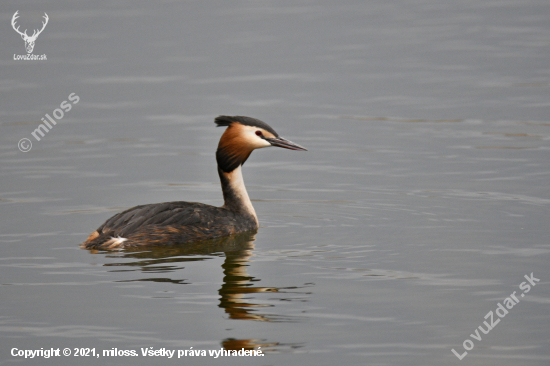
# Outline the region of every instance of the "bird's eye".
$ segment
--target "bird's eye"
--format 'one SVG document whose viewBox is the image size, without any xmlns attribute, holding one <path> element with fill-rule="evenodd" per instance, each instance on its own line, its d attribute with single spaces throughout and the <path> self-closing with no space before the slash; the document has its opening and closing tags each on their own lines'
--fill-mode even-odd
<svg viewBox="0 0 550 366">
<path fill-rule="evenodd" d="M 262 137 L 263 135 L 261 131 L 257 130 L 255 133 L 257 136 Z"/>
</svg>

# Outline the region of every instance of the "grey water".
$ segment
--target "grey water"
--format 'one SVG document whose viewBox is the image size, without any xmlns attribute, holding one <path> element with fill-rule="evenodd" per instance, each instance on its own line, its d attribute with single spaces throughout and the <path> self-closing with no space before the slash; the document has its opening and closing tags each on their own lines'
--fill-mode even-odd
<svg viewBox="0 0 550 366">
<path fill-rule="evenodd" d="M 546 365 L 550 364 L 550 238 L 550 2 L 542 0 L 290 1 L 227 2 L 131 1 L 7 1 L 0 3 L 0 365 L 114 365 L 186 364 L 193 365 Z M 308 153 L 272 148 L 255 151 L 243 167 L 244 179 L 261 223 L 258 234 L 187 246 L 114 252 L 90 252 L 77 246 L 109 216 L 138 204 L 180 200 L 222 205 L 214 153 L 223 128 L 214 128 L 213 119 L 220 114 L 252 116 L 270 124 L 279 134 L 309 149 Z M 141 348 L 176 350 L 261 350 L 264 356 L 184 356 L 179 359 L 141 355 Z M 50 22 L 36 40 L 33 54 L 48 56 L 42 61 L 13 60 L 26 53 L 24 42 L 9 24 L 18 10 L 20 28 L 39 29 L 46 11 Z M 17 351 L 68 348 L 71 356 L 24 358 Z M 48 114 L 55 122 L 38 141 L 33 134 Z M 104 351 L 137 351 L 137 356 L 108 356 Z M 94 349 L 98 356 L 73 356 L 80 349 Z M 506 311 L 498 310 L 513 293 L 516 299 Z"/>
</svg>

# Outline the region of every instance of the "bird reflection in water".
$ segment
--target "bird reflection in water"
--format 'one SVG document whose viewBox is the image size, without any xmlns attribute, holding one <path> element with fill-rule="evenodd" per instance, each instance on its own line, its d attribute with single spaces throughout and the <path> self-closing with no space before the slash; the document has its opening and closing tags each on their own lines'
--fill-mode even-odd
<svg viewBox="0 0 550 366">
<path fill-rule="evenodd" d="M 214 256 L 225 256 L 222 266 L 224 278 L 219 293 L 219 307 L 223 309 L 230 319 L 275 322 L 296 321 L 289 318 L 272 314 L 262 314 L 257 311 L 270 305 L 254 303 L 252 294 L 259 293 L 282 293 L 287 288 L 253 286 L 260 280 L 248 274 L 247 268 L 253 254 L 255 235 L 254 231 L 240 234 L 201 242 L 189 243 L 179 246 L 163 246 L 151 248 L 127 249 L 118 253 L 89 250 L 93 253 L 104 253 L 109 258 L 127 259 L 132 258 L 137 261 L 129 262 L 108 263 L 104 266 L 121 268 L 109 270 L 112 272 L 135 271 L 126 267 L 138 267 L 142 273 L 172 273 L 184 268 L 181 264 L 191 261 L 201 261 L 210 259 Z M 261 346 L 264 350 L 276 347 L 279 343 L 273 342 L 269 343 L 264 340 L 256 339 L 238 339 L 228 338 L 222 341 L 222 346 L 226 349 L 256 349 Z M 119 281 L 124 282 L 146 281 L 155 282 L 170 282 L 176 284 L 190 284 L 184 279 L 177 279 L 165 277 L 144 277 L 137 279 Z"/>
<path fill-rule="evenodd" d="M 272 287 L 259 287 L 253 286 L 253 282 L 260 281 L 247 274 L 247 267 L 253 252 L 254 246 L 252 236 L 251 240 L 244 240 L 240 248 L 233 250 L 229 250 L 225 252 L 225 261 L 222 266 L 224 275 L 223 283 L 219 291 L 220 299 L 219 307 L 223 308 L 228 315 L 230 319 L 265 321 L 272 320 L 267 316 L 253 313 L 254 308 L 263 307 L 269 305 L 252 304 L 249 295 L 254 293 L 277 292 L 279 289 Z"/>
</svg>

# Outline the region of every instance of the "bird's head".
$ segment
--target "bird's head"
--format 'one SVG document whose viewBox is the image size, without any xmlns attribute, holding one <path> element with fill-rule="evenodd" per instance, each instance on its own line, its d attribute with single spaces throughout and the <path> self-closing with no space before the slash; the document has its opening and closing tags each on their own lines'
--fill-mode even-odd
<svg viewBox="0 0 550 366">
<path fill-rule="evenodd" d="M 253 118 L 242 116 L 219 116 L 214 120 L 218 127 L 223 126 L 228 127 L 222 136 L 220 140 L 216 154 L 218 165 L 222 171 L 227 173 L 232 171 L 245 162 L 253 150 L 266 147 L 275 146 L 300 151 L 307 151 L 305 148 L 279 136 L 276 131 L 264 122 Z"/>
</svg>

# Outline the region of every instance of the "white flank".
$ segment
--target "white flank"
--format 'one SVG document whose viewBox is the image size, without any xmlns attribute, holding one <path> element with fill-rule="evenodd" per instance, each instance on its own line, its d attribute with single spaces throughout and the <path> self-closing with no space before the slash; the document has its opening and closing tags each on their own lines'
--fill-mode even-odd
<svg viewBox="0 0 550 366">
<path fill-rule="evenodd" d="M 119 245 L 128 240 L 129 239 L 125 238 L 119 236 L 115 238 L 113 237 L 110 238 L 114 240 L 115 240 L 113 244 L 118 245 Z"/>
<path fill-rule="evenodd" d="M 119 236 L 117 237 L 111 237 L 111 239 L 103 244 L 103 246 L 107 247 L 113 249 L 111 248 L 123 247 L 123 243 L 129 239 L 125 238 Z"/>
</svg>

